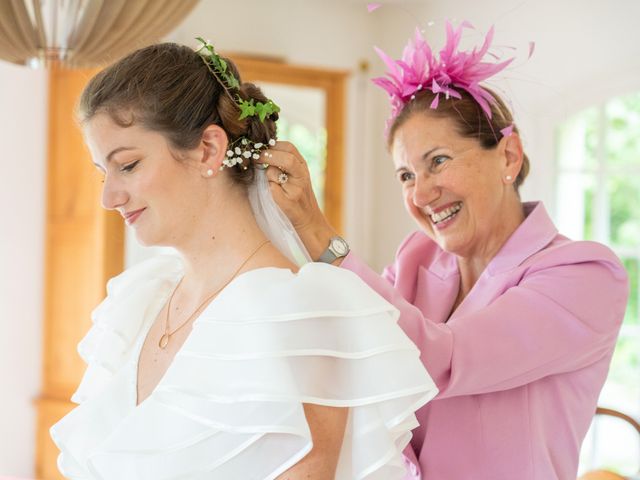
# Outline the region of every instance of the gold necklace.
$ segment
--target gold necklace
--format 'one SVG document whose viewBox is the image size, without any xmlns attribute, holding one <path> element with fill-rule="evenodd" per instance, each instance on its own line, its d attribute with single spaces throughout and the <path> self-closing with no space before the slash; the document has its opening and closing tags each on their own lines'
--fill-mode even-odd
<svg viewBox="0 0 640 480">
<path fill-rule="evenodd" d="M 206 304 L 231 282 L 251 258 L 265 245 L 270 241 L 266 240 L 257 247 L 242 263 L 225 283 L 217 289 L 202 302 L 185 321 L 171 332 L 169 332 L 169 323 L 171 307 L 171 303 L 176 292 L 182 282 L 182 278 L 172 293 L 169 299 L 165 321 L 165 326 L 164 333 L 160 339 L 159 344 L 159 348 L 166 349 L 172 335 L 174 334 L 188 323 L 197 315 Z"/>
</svg>

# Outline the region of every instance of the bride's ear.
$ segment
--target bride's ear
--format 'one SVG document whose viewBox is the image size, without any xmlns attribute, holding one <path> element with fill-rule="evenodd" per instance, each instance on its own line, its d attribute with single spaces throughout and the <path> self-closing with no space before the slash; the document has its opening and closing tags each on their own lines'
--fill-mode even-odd
<svg viewBox="0 0 640 480">
<path fill-rule="evenodd" d="M 219 125 L 211 124 L 204 129 L 200 146 L 202 154 L 200 161 L 200 167 L 204 177 L 210 177 L 215 176 L 219 171 L 226 156 L 226 152 L 228 144 L 228 138 L 226 132 Z M 210 175 L 206 172 L 214 172 Z"/>
</svg>

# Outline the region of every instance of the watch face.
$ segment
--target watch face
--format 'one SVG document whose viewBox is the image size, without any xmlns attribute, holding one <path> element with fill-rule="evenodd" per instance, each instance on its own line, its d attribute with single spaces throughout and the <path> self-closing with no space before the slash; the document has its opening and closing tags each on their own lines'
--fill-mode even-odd
<svg viewBox="0 0 640 480">
<path fill-rule="evenodd" d="M 349 250 L 348 244 L 341 238 L 333 238 L 331 242 L 331 247 L 337 256 L 343 256 L 347 254 Z"/>
</svg>

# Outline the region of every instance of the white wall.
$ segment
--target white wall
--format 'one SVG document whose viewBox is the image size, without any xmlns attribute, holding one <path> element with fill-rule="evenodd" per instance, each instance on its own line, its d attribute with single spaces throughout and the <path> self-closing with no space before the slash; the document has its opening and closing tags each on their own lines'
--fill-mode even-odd
<svg viewBox="0 0 640 480">
<path fill-rule="evenodd" d="M 39 395 L 41 364 L 41 335 L 45 199 L 46 103 L 46 73 L 0 62 L 0 217 L 1 221 L 0 244 L 0 474 L 31 476 L 33 472 L 35 437 L 35 409 L 32 401 Z"/>
<path fill-rule="evenodd" d="M 393 1 L 369 15 L 366 10 L 367 0 L 237 0 L 233 2 L 204 0 L 168 39 L 194 45 L 193 37 L 201 35 L 213 41 L 221 50 L 281 56 L 293 63 L 351 70 L 348 97 L 346 232 L 354 248 L 377 269 L 392 259 L 396 245 L 414 227 L 402 210 L 400 197 L 382 135 L 388 110 L 385 94 L 370 84 L 368 77 L 382 74 L 382 66 L 371 47 L 375 44 L 397 58 L 417 22 L 436 21 L 436 26 L 427 28 L 427 36 L 440 46 L 443 18 L 469 19 L 480 31 L 496 25 L 496 43 L 526 48 L 528 40 L 537 41 L 535 56 L 509 69 L 498 84 L 511 98 L 532 164 L 532 172 L 523 191 L 524 199 L 542 198 L 553 206 L 553 126 L 569 113 L 613 95 L 640 90 L 640 40 L 635 23 L 640 16 L 640 2 L 634 0 L 588 1 L 580 0 L 482 0 L 432 0 L 421 2 Z M 32 476 L 34 410 L 31 401 L 38 392 L 40 368 L 45 160 L 45 74 L 0 63 L 0 142 L 2 157 L 0 208 L 4 220 L 0 240 L 0 415 L 0 474 Z M 361 60 L 368 60 L 371 70 L 364 74 L 357 69 Z"/>
</svg>

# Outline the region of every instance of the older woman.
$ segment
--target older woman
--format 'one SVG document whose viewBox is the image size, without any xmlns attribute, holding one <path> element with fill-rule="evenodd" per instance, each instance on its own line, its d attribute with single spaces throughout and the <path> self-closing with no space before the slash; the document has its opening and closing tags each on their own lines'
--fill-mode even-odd
<svg viewBox="0 0 640 480">
<path fill-rule="evenodd" d="M 447 45 L 436 61 L 419 34 L 405 52 L 404 66 L 385 57 L 392 80 L 376 80 L 390 93 L 394 112 L 388 131 L 388 144 L 402 190 L 405 208 L 420 228 L 401 243 L 394 262 L 379 276 L 351 251 L 320 212 L 312 193 L 306 164 L 292 145 L 279 143 L 264 160 L 289 174 L 287 183 L 277 182 L 278 168 L 268 168 L 274 198 L 293 223 L 312 256 L 353 271 L 401 311 L 400 324 L 421 350 L 421 358 L 440 390 L 435 400 L 418 411 L 419 426 L 414 432 L 412 444 L 425 480 L 543 480 L 576 478 L 579 448 L 595 411 L 598 395 L 604 382 L 625 308 L 628 288 L 626 274 L 615 255 L 606 247 L 595 242 L 572 241 L 559 234 L 542 203 L 522 203 L 518 191 L 530 168 L 511 114 L 497 95 L 476 83 L 483 68 L 487 78 L 505 65 L 481 63 L 487 44 L 480 51 L 458 52 L 457 45 L 461 30 L 449 28 Z"/>
</svg>

